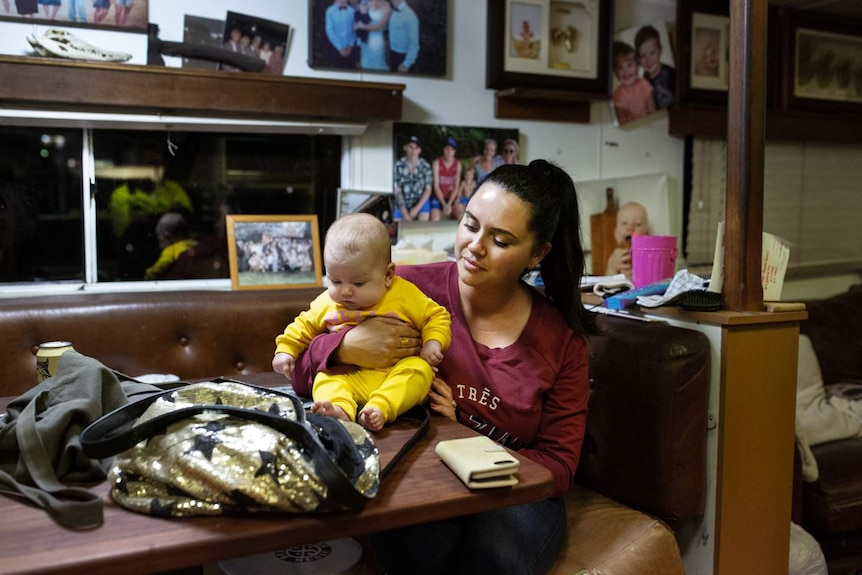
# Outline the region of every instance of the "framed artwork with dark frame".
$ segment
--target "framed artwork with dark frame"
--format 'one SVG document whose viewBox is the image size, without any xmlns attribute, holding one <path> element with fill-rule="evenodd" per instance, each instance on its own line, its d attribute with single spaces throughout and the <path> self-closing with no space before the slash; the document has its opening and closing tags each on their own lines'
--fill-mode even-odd
<svg viewBox="0 0 862 575">
<path fill-rule="evenodd" d="M 229 263 L 232 288 L 237 290 L 302 288 L 309 287 L 323 287 L 320 245 L 317 215 L 310 214 L 297 216 L 277 215 L 226 215 L 229 256 Z"/>
<path fill-rule="evenodd" d="M 802 109 L 856 112 L 862 111 L 862 31 L 862 22 L 804 14 L 786 10 L 781 13 L 782 59 L 781 106 L 786 109 Z"/>
<path fill-rule="evenodd" d="M 610 60 L 613 19 L 613 2 L 606 0 L 489 0 L 487 20 L 488 40 L 487 50 L 486 87 L 493 89 L 520 87 L 565 90 L 598 98 L 607 98 L 610 93 Z"/>
<path fill-rule="evenodd" d="M 447 76 L 448 19 L 447 12 L 449 0 L 371 0 L 308 0 L 309 6 L 308 41 L 309 66 L 314 69 L 325 69 L 345 71 L 401 74 L 436 77 Z M 381 29 L 384 21 L 389 22 Z"/>
<path fill-rule="evenodd" d="M 726 0 L 679 0 L 677 7 L 677 36 L 678 40 L 677 61 L 677 86 L 678 102 L 682 104 L 705 103 L 726 104 L 729 85 L 729 63 L 730 25 L 729 8 Z"/>
</svg>

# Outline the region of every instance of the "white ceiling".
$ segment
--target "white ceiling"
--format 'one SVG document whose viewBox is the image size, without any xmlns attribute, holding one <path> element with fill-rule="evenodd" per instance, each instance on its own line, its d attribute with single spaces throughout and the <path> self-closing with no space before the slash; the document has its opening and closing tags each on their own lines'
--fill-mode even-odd
<svg viewBox="0 0 862 575">
<path fill-rule="evenodd" d="M 862 20 L 862 0 L 769 0 L 770 5 L 790 7 L 797 10 L 825 14 L 832 16 L 852 18 Z"/>
</svg>

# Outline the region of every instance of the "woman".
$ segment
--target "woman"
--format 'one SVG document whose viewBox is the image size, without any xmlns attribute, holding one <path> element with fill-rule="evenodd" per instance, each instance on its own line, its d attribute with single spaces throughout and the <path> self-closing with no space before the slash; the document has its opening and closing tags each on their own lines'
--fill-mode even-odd
<svg viewBox="0 0 862 575">
<path fill-rule="evenodd" d="M 503 143 L 503 152 L 502 156 L 505 164 L 516 164 L 520 163 L 519 152 L 519 143 L 514 139 L 506 139 Z"/>
<path fill-rule="evenodd" d="M 370 23 L 356 22 L 354 28 L 358 34 L 363 31 L 367 32 L 367 40 L 357 40 L 360 48 L 360 68 L 371 70 L 389 70 L 386 58 L 386 49 L 384 33 L 388 25 L 392 9 L 386 0 L 370 0 L 368 4 L 368 15 L 370 19 Z"/>
<path fill-rule="evenodd" d="M 480 185 L 487 175 L 496 168 L 504 164 L 503 156 L 497 155 L 497 142 L 492 137 L 484 140 L 483 154 L 474 160 L 474 164 L 476 169 L 476 180 Z"/>
<path fill-rule="evenodd" d="M 561 169 L 540 159 L 528 165 L 506 165 L 491 173 L 469 201 L 455 238 L 456 262 L 398 267 L 398 273 L 418 285 L 427 295 L 448 309 L 452 317 L 452 341 L 429 391 L 429 406 L 435 413 L 456 420 L 546 466 L 555 478 L 552 498 L 540 502 L 390 531 L 372 536 L 379 560 L 390 575 L 405 573 L 544 573 L 553 563 L 566 537 L 566 517 L 563 496 L 570 487 L 578 462 L 584 432 L 588 394 L 588 366 L 585 336 L 594 331 L 593 316 L 581 305 L 577 286 L 584 270 L 584 255 L 580 240 L 578 206 L 573 182 Z M 319 335 L 297 365 L 293 385 L 298 393 L 310 395 L 309 373 L 345 364 L 382 368 L 419 351 L 420 339 L 414 329 L 384 317 L 366 321 L 345 333 Z M 523 274 L 541 263 L 547 299 L 521 280 Z"/>
</svg>

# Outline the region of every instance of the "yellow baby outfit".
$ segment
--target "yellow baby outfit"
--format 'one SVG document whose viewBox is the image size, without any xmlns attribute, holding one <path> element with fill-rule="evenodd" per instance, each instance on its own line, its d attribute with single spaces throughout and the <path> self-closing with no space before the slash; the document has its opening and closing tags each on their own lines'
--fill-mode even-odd
<svg viewBox="0 0 862 575">
<path fill-rule="evenodd" d="M 384 296 L 372 309 L 350 310 L 334 302 L 325 291 L 311 303 L 309 309 L 301 313 L 276 339 L 276 353 L 284 352 L 298 358 L 315 336 L 326 331 L 335 332 L 354 326 L 371 317 L 382 316 L 397 318 L 411 325 L 421 332 L 422 341 L 437 340 L 445 351 L 451 342 L 450 316 L 447 310 L 429 298 L 411 282 L 396 276 Z M 380 410 L 386 422 L 390 422 L 413 406 L 425 401 L 434 374 L 429 364 L 418 356 L 412 356 L 401 360 L 387 370 L 362 369 L 346 374 L 329 374 L 321 371 L 315 378 L 312 393 L 314 397 L 325 397 L 333 404 L 343 409 L 350 418 L 355 420 L 358 405 L 373 406 Z"/>
</svg>

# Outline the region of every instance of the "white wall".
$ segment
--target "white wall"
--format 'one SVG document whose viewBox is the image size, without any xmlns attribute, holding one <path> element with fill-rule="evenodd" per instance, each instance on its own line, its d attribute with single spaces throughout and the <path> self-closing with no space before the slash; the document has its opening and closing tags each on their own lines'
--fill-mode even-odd
<svg viewBox="0 0 862 575">
<path fill-rule="evenodd" d="M 301 0 L 274 2 L 267 0 L 185 0 L 179 12 L 175 1 L 168 0 L 150 0 L 150 19 L 160 25 L 160 39 L 181 40 L 184 13 L 222 19 L 227 9 L 285 23 L 296 29 L 285 66 L 287 75 L 406 84 L 403 122 L 517 128 L 521 132 L 521 159 L 545 158 L 557 162 L 577 180 L 583 180 L 661 172 L 667 173 L 678 194 L 682 174 L 683 140 L 667 136 L 667 114 L 661 113 L 632 129 L 613 128 L 607 102 L 592 105 L 592 123 L 584 124 L 498 120 L 494 118 L 494 92 L 484 88 L 486 40 L 486 2 L 475 0 L 449 0 L 449 74 L 443 78 L 430 78 L 401 75 L 321 71 L 308 68 L 308 2 Z M 392 125 L 387 122 L 372 125 L 364 136 L 354 138 L 351 155 L 352 171 L 345 185 L 355 189 L 391 189 Z M 663 19 L 671 23 L 675 20 L 675 2 L 654 0 L 617 1 L 616 28 L 634 25 L 638 17 L 647 20 Z"/>
</svg>

